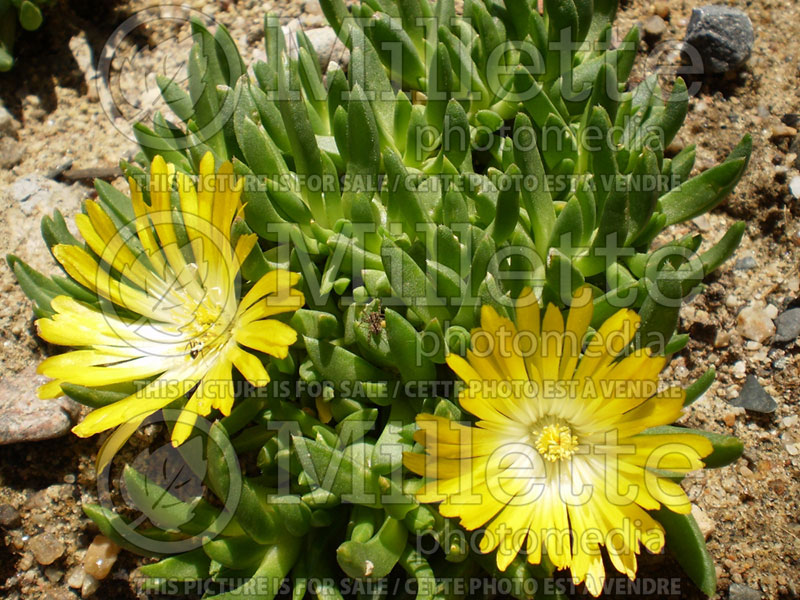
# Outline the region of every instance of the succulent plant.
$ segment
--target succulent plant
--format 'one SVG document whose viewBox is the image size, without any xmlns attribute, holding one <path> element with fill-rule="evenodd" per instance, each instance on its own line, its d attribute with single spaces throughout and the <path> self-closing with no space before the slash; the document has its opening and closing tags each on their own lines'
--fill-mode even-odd
<svg viewBox="0 0 800 600">
<path fill-rule="evenodd" d="M 650 248 L 663 229 L 709 211 L 732 190 L 747 165 L 752 143 L 747 135 L 723 163 L 691 179 L 695 150 L 691 145 L 669 159 L 664 154 L 686 115 L 688 97 L 685 84 L 678 78 L 666 102 L 654 75 L 630 91 L 622 91 L 634 58 L 638 33 L 634 29 L 617 49 L 608 49 L 615 3 L 574 5 L 571 0 L 548 3 L 544 17 L 523 2 L 498 4 L 466 3 L 464 16 L 455 16 L 449 3 L 365 3 L 348 14 L 339 2 L 324 3 L 325 13 L 353 51 L 347 77 L 336 67 L 322 77 L 314 50 L 302 32 L 297 33 L 296 53 L 291 52 L 275 17 L 264 20 L 269 61 L 255 63 L 253 82 L 224 27 L 213 36 L 198 22 L 193 23 L 196 42 L 189 62 L 190 94 L 163 78 L 159 80 L 165 100 L 184 123 L 184 130 L 157 114 L 151 129 L 140 123 L 135 130 L 147 159 L 158 153 L 188 172 L 195 172 L 201 153 L 210 149 L 219 160 L 233 158 L 237 174 L 253 178 L 245 192 L 247 225 L 269 242 L 262 257 L 252 257 L 266 269 L 288 241 L 320 270 L 320 295 L 349 286 L 363 295 L 404 297 L 387 266 L 386 251 L 395 251 L 405 280 L 439 298 L 433 311 L 440 322 L 468 328 L 474 324 L 475 297 L 513 298 L 527 283 L 563 305 L 583 282 L 593 285 L 600 320 L 624 298 L 646 314 L 642 342 L 665 349 L 676 325 L 679 303 L 737 247 L 745 226 L 738 222 L 712 249 L 698 257 L 702 237 L 691 235 Z M 487 74 L 487 48 L 509 46 L 501 83 L 502 97 L 487 95 L 488 83 L 472 76 L 473 87 L 460 92 L 454 87 L 458 72 Z M 543 51 L 559 35 L 567 35 L 580 48 L 563 64 Z M 439 76 L 450 82 L 440 101 L 429 97 Z M 451 61 L 447 43 L 457 44 L 466 66 Z M 375 47 L 401 48 L 400 59 L 377 51 Z M 414 29 L 410 21 L 452 24 Z M 543 55 L 535 66 L 519 57 Z M 409 63 L 428 67 L 409 75 Z M 677 337 L 668 347 L 674 352 L 685 338 Z M 480 259 L 501 253 L 504 261 Z M 123 165 L 130 175 L 136 165 Z"/>
<path fill-rule="evenodd" d="M 7 71 L 14 65 L 13 48 L 17 33 L 17 23 L 26 31 L 35 31 L 40 27 L 43 21 L 43 16 L 41 10 L 43 6 L 50 4 L 52 0 L 0 0 L 0 72 Z"/>
<path fill-rule="evenodd" d="M 243 586 L 290 577 L 293 598 L 302 598 L 311 579 L 346 576 L 362 584 L 387 578 L 416 580 L 418 599 L 449 596 L 436 579 L 488 574 L 510 581 L 513 597 L 532 597 L 524 583 L 552 575 L 554 566 L 546 557 L 536 566 L 518 557 L 502 572 L 493 557 L 469 550 L 462 527 L 414 498 L 422 482 L 402 470 L 402 453 L 423 450 L 414 436 L 416 415 L 424 413 L 455 421 L 472 419 L 461 410 L 446 356 L 467 354 L 484 308 L 513 321 L 516 302 L 529 291 L 559 319 L 579 289 L 592 294 L 589 336 L 621 308 L 635 309 L 642 324 L 625 353 L 673 355 L 689 340 L 675 333 L 681 302 L 737 248 L 745 226 L 738 222 L 707 252 L 697 255 L 703 240 L 693 234 L 652 247 L 668 227 L 710 211 L 733 189 L 747 165 L 752 143 L 746 136 L 723 163 L 691 179 L 695 155 L 692 146 L 669 158 L 664 153 L 686 117 L 688 94 L 679 78 L 666 101 L 655 76 L 627 89 L 639 37 L 635 28 L 614 48 L 611 33 L 616 1 L 546 0 L 544 15 L 529 0 L 467 1 L 460 16 L 449 2 L 368 0 L 350 8 L 333 0 L 321 2 L 327 18 L 352 53 L 347 72 L 332 64 L 323 76 L 314 49 L 302 31 L 287 41 L 276 17 L 264 19 L 268 62 L 257 62 L 250 73 L 224 26 L 211 33 L 200 21 L 192 21 L 194 40 L 188 63 L 188 92 L 166 77 L 157 79 L 164 99 L 180 124 L 157 112 L 151 126 L 140 123 L 133 128 L 143 152 L 121 166 L 149 203 L 147 165 L 161 157 L 185 175 L 201 176 L 201 163 L 210 152 L 217 166 L 229 160 L 242 184 L 243 219 L 234 219 L 232 239 L 256 232 L 258 241 L 240 265 L 245 286 L 277 268 L 299 273 L 305 303 L 287 322 L 300 335 L 286 357 L 268 362 L 269 384 L 238 400 L 233 412 L 202 434 L 209 470 L 202 477 L 217 500 L 174 500 L 175 515 L 150 514 L 150 521 L 181 525 L 139 532 L 156 540 L 187 540 L 218 517 L 233 487 L 212 447 L 230 446 L 241 460 L 240 502 L 227 527 L 183 554 L 143 568 L 147 586 L 212 580 L 208 596 L 274 598 L 277 589 L 254 592 Z M 714 569 L 692 516 L 654 513 L 685 568 L 706 593 L 713 593 Z M 63 277 L 47 279 L 14 257 L 8 261 L 39 312 L 46 315 L 54 295 L 80 296 L 85 290 Z M 733 438 L 704 434 L 712 443 L 706 466 L 722 466 L 738 458 L 742 446 Z M 130 548 L 120 516 L 100 507 L 86 508 L 103 532 Z M 76 244 L 59 213 L 42 221 L 46 241 Z M 127 466 L 123 479 L 139 499 L 164 492 L 148 484 L 146 476 Z M 124 196 L 103 182 L 96 184 L 100 203 L 124 218 Z M 713 368 L 686 390 L 686 405 L 701 395 L 714 380 Z M 358 591 L 331 584 L 310 593 L 332 599 Z M 63 388 L 85 403 L 99 401 L 93 395 Z M 438 550 L 422 554 L 419 540 L 433 540 Z M 235 579 L 238 592 L 223 587 Z"/>
</svg>

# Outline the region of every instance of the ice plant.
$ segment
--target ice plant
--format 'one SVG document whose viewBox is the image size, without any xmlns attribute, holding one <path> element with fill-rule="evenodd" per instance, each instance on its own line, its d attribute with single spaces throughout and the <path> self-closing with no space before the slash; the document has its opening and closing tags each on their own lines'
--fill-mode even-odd
<svg viewBox="0 0 800 600">
<path fill-rule="evenodd" d="M 604 544 L 614 567 L 634 580 L 640 543 L 654 553 L 664 546 L 664 529 L 648 512 L 664 507 L 681 515 L 690 513 L 690 501 L 679 485 L 664 475 L 683 474 L 703 467 L 702 459 L 713 452 L 710 440 L 694 433 L 645 434 L 646 429 L 672 423 L 680 416 L 686 396 L 681 388 L 670 388 L 656 393 L 659 373 L 667 361 L 642 349 L 622 357 L 641 319 L 631 310 L 620 310 L 592 335 L 582 357 L 581 350 L 593 310 L 586 287 L 579 291 L 565 321 L 557 307 L 549 305 L 540 324 L 539 304 L 525 295 L 516 305 L 516 324 L 487 305 L 482 308 L 481 327 L 472 332 L 472 346 L 465 358 L 451 353 L 446 362 L 467 385 L 458 396 L 462 408 L 480 420 L 473 427 L 430 415 L 418 415 L 415 439 L 425 446 L 426 454 L 406 453 L 405 466 L 427 478 L 417 497 L 421 502 L 438 502 L 441 515 L 459 518 L 464 529 L 484 528 L 479 550 L 486 553 L 497 549 L 496 562 L 502 572 L 525 547 L 529 563 L 540 564 L 544 553 L 557 568 L 569 568 L 576 583 L 583 581 L 594 596 L 600 595 L 605 575 L 600 546 Z"/>
<path fill-rule="evenodd" d="M 73 278 L 42 276 L 13 256 L 8 259 L 48 337 L 47 326 L 81 350 L 49 360 L 43 368 L 57 379 L 45 391 L 62 392 L 97 409 L 77 430 L 84 435 L 127 422 L 110 443 L 118 445 L 135 425 L 129 419 L 165 405 L 186 409 L 173 434 L 176 443 L 190 434 L 193 415 L 230 409 L 232 377 L 257 383 L 269 372 L 276 384 L 244 399 L 208 433 L 206 485 L 220 501 L 204 506 L 201 497 L 171 500 L 168 538 L 201 539 L 204 545 L 142 569 L 149 585 L 181 580 L 213 597 L 237 582 L 236 594 L 272 600 L 277 588 L 250 593 L 248 586 L 290 579 L 293 598 L 305 597 L 309 580 L 326 581 L 318 596 L 352 595 L 337 585 L 344 574 L 361 584 L 400 574 L 417 581 L 418 599 L 451 595 L 439 582 L 486 573 L 512 584 L 514 598 L 529 600 L 529 582 L 552 577 L 554 566 L 570 569 L 596 593 L 600 585 L 602 545 L 620 570 L 634 577 L 639 545 L 655 550 L 666 544 L 698 587 L 710 596 L 717 589 L 713 562 L 678 484 L 688 468 L 725 466 L 741 456 L 742 444 L 731 437 L 666 425 L 713 383 L 713 368 L 686 389 L 657 393 L 658 371 L 689 339 L 676 331 L 682 298 L 702 290 L 702 280 L 733 253 L 745 230 L 739 222 L 702 254 L 699 234 L 670 240 L 664 229 L 710 211 L 730 193 L 746 168 L 752 143 L 746 135 L 723 163 L 694 177 L 694 146 L 671 156 L 668 150 L 686 115 L 689 93 L 679 78 L 666 99 L 655 73 L 635 86 L 626 83 L 639 47 L 636 28 L 612 45 L 616 0 L 543 0 L 543 11 L 531 0 L 468 1 L 457 15 L 453 0 L 369 0 L 359 3 L 322 0 L 323 12 L 351 53 L 348 67 L 323 69 L 307 35 L 285 37 L 277 16 L 265 19 L 266 60 L 247 67 L 227 29 L 193 21 L 187 85 L 163 76 L 157 81 L 169 110 L 133 127 L 142 151 L 120 167 L 134 181 L 134 202 L 103 181 L 79 221 L 88 249 L 72 236 L 59 212 L 42 222 L 45 241 Z M 439 466 L 420 499 L 436 499 L 456 485 L 485 496 L 513 469 L 501 461 L 481 484 L 472 471 L 496 445 L 499 460 L 514 445 L 539 469 L 513 467 L 514 479 L 480 509 L 442 499 L 443 511 L 414 499 L 423 480 L 403 467 L 404 451 L 417 472 Z M 215 434 L 248 463 L 230 528 L 198 536 L 228 499 L 227 461 L 212 451 Z M 154 555 L 124 536 L 141 521 L 121 526 L 122 516 L 107 507 L 85 508 L 106 536 L 129 549 Z M 129 464 L 124 484 L 150 507 L 170 492 Z M 524 356 L 506 352 L 482 356 L 485 342 L 503 342 L 513 329 L 542 347 Z M 535 475 L 563 474 L 535 503 L 521 486 Z M 449 364 L 462 377 L 501 388 L 455 396 Z M 594 493 L 583 503 L 556 494 L 567 480 L 590 483 Z M 483 552 L 474 552 L 458 519 L 469 529 L 486 528 Z M 544 519 L 560 541 L 533 541 Z M 145 525 L 136 532 L 158 542 L 164 534 Z M 541 324 L 531 297 L 548 306 Z M 471 413 L 481 420 L 474 426 L 455 426 Z M 425 535 L 438 544 L 421 552 Z M 558 311 L 571 304 L 565 326 Z M 286 358 L 270 361 L 253 350 Z M 622 537 L 605 539 L 618 526 Z M 584 349 L 583 333 L 595 335 Z M 597 347 L 610 337 L 612 350 Z"/>
<path fill-rule="evenodd" d="M 61 395 L 64 384 L 92 387 L 104 387 L 149 380 L 147 384 L 116 401 L 94 410 L 73 431 L 82 438 L 119 426 L 107 443 L 113 448 L 120 447 L 150 414 L 183 397 L 187 397 L 171 438 L 176 447 L 188 438 L 198 415 L 208 415 L 213 408 L 228 416 L 235 398 L 233 367 L 253 386 L 263 386 L 270 378 L 256 351 L 284 359 L 298 334 L 287 324 L 269 317 L 295 310 L 303 304 L 303 294 L 293 288 L 300 275 L 279 269 L 266 273 L 240 299 L 237 285 L 240 266 L 258 241 L 253 233 L 231 238 L 232 222 L 241 216 L 242 179 L 235 181 L 230 162 L 223 163 L 215 175 L 213 155 L 203 157 L 197 187 L 186 174 L 178 173 L 159 156 L 152 160 L 148 206 L 141 187 L 133 178 L 129 179 L 134 218 L 130 228 L 119 228 L 98 202 L 86 201 L 86 212 L 75 219 L 88 248 L 67 244 L 54 245 L 52 252 L 73 280 L 98 297 L 96 306 L 63 294 L 51 300 L 52 315 L 35 322 L 40 337 L 54 344 L 81 348 L 42 361 L 37 371 L 53 379 L 39 390 L 44 399 Z M 178 188 L 178 206 L 172 207 L 172 184 Z"/>
<path fill-rule="evenodd" d="M 352 53 L 348 70 L 330 67 L 323 78 L 315 50 L 303 32 L 286 38 L 275 15 L 265 18 L 266 62 L 256 61 L 250 76 L 230 34 L 221 26 L 213 34 L 199 21 L 192 22 L 195 43 L 188 64 L 188 93 L 167 76 L 159 79 L 163 98 L 177 120 L 156 112 L 152 125 L 139 123 L 133 128 L 145 157 L 166 151 L 178 169 L 193 174 L 204 148 L 232 161 L 237 174 L 262 182 L 245 191 L 247 225 L 263 239 L 264 261 L 275 261 L 276 248 L 289 242 L 320 270 L 320 294 L 346 290 L 382 298 L 397 291 L 397 279 L 386 264 L 387 250 L 395 262 L 418 263 L 421 268 L 414 284 L 443 299 L 438 325 L 446 334 L 445 311 L 452 324 L 468 329 L 476 325 L 475 296 L 506 295 L 513 299 L 526 284 L 561 307 L 584 282 L 594 286 L 597 319 L 609 316 L 617 299 L 625 297 L 642 317 L 641 344 L 664 341 L 658 350 L 668 354 L 682 349 L 689 337 L 675 334 L 681 300 L 702 286 L 702 280 L 732 255 L 744 232 L 744 222 L 737 223 L 718 241 L 701 253 L 702 236 L 690 234 L 674 239 L 661 235 L 667 227 L 706 213 L 728 197 L 747 167 L 753 141 L 745 135 L 724 162 L 693 177 L 696 149 L 691 145 L 672 157 L 667 150 L 687 115 L 689 94 L 683 79 L 676 80 L 667 99 L 655 73 L 630 88 L 625 84 L 636 57 L 638 34 L 635 27 L 612 49 L 611 28 L 618 2 L 547 0 L 543 15 L 529 1 L 468 2 L 458 16 L 451 0 L 353 3 L 325 0 L 322 11 Z M 511 264 L 485 258 L 490 255 L 508 257 Z M 387 277 L 391 287 L 373 285 Z M 574 48 L 562 57 L 558 48 Z M 124 162 L 125 172 L 139 168 Z"/>
</svg>

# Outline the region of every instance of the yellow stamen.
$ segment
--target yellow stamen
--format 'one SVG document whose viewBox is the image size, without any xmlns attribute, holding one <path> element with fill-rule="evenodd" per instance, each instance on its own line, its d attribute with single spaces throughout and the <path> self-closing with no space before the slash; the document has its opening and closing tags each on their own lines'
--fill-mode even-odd
<svg viewBox="0 0 800 600">
<path fill-rule="evenodd" d="M 545 460 L 552 462 L 571 457 L 577 449 L 578 445 L 578 440 L 577 436 L 572 435 L 570 428 L 564 425 L 558 425 L 550 424 L 543 428 L 535 443 L 537 449 Z"/>
</svg>

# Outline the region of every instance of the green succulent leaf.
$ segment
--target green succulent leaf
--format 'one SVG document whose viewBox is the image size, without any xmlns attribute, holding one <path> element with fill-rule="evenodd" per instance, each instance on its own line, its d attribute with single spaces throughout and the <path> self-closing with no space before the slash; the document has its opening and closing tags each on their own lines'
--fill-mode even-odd
<svg viewBox="0 0 800 600">
<path fill-rule="evenodd" d="M 652 513 L 653 517 L 663 525 L 666 533 L 666 545 L 692 580 L 707 596 L 712 597 L 716 592 L 716 575 L 714 563 L 706 547 L 704 537 L 694 519 L 690 514 L 686 515 L 676 514 L 665 507 Z"/>
<path fill-rule="evenodd" d="M 659 200 L 660 210 L 666 217 L 666 226 L 694 218 L 709 211 L 725 198 L 742 174 L 746 165 L 746 159 L 740 158 L 724 162 L 687 181 L 669 192 Z"/>
<path fill-rule="evenodd" d="M 177 556 L 171 556 L 155 563 L 139 567 L 139 573 L 150 580 L 143 585 L 157 590 L 163 582 L 187 582 L 207 579 L 210 575 L 211 561 L 201 547 Z"/>
<path fill-rule="evenodd" d="M 707 468 L 717 468 L 726 466 L 734 462 L 740 458 L 744 449 L 742 442 L 736 437 L 710 432 L 674 426 L 659 426 L 645 430 L 641 435 L 682 434 L 691 434 L 700 435 L 706 438 L 711 442 L 713 449 L 712 453 L 702 459 Z"/>
<path fill-rule="evenodd" d="M 337 563 L 348 576 L 358 579 L 380 579 L 388 575 L 399 560 L 402 553 L 406 546 L 408 532 L 403 522 L 388 516 L 373 537 L 364 542 L 349 540 L 340 545 L 336 551 Z"/>
</svg>

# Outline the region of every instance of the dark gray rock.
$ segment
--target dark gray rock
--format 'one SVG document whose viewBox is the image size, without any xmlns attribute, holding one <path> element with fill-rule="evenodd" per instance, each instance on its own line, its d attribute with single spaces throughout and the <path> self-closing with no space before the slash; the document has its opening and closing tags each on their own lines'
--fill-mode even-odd
<svg viewBox="0 0 800 600">
<path fill-rule="evenodd" d="M 754 31 L 749 17 L 739 9 L 718 5 L 694 8 L 687 29 L 685 43 L 693 47 L 699 54 L 707 71 L 713 73 L 722 73 L 733 70 L 747 61 L 751 54 L 754 41 Z"/>
<path fill-rule="evenodd" d="M 754 589 L 737 583 L 731 583 L 729 590 L 729 600 L 761 600 L 763 596 L 760 591 Z"/>
<path fill-rule="evenodd" d="M 784 343 L 794 341 L 800 334 L 800 307 L 787 310 L 778 316 L 775 322 L 776 326 L 776 333 L 774 339 L 775 342 Z"/>
<path fill-rule="evenodd" d="M 749 270 L 753 269 L 757 267 L 757 263 L 755 259 L 751 256 L 746 256 L 741 258 L 737 259 L 734 265 L 734 269 L 739 270 Z"/>
<path fill-rule="evenodd" d="M 749 374 L 746 378 L 745 382 L 740 391 L 739 396 L 731 401 L 732 406 L 742 407 L 750 411 L 767 414 L 775 412 L 777 408 L 777 403 L 763 388 L 754 375 Z"/>
</svg>

